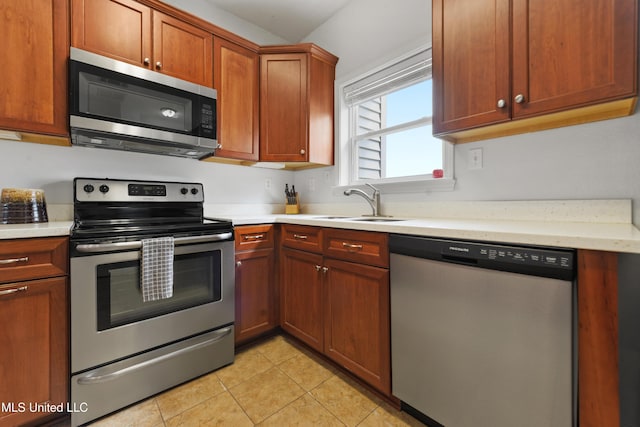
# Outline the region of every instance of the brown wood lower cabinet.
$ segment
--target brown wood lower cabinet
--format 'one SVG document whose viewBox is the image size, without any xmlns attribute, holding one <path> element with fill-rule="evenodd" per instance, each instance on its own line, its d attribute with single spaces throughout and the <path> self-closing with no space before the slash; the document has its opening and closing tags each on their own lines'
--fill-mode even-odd
<svg viewBox="0 0 640 427">
<path fill-rule="evenodd" d="M 384 394 L 390 396 L 390 346 L 389 281 L 387 235 L 383 233 L 365 232 L 298 226 L 285 225 L 282 232 L 281 273 L 281 325 L 284 330 L 330 358 L 346 369 Z M 303 245 L 306 250 L 293 249 Z"/>
<path fill-rule="evenodd" d="M 390 328 L 389 273 L 388 269 L 331 259 L 326 259 L 323 265 L 327 268 L 324 286 L 326 286 L 324 351 L 326 355 L 368 383 L 385 393 L 390 394 Z"/>
<path fill-rule="evenodd" d="M 281 254 L 281 327 L 285 330 L 318 351 L 323 352 L 324 343 L 323 335 L 324 331 L 322 319 L 323 319 L 322 264 L 323 259 L 322 255 L 292 249 L 283 248 Z"/>
<path fill-rule="evenodd" d="M 38 404 L 65 405 L 66 411 L 68 375 L 67 281 L 66 277 L 53 278 L 23 282 L 17 282 L 0 286 L 0 346 L 0 401 L 4 405 L 14 405 L 9 407 L 3 407 L 0 413 L 0 426 L 13 426 L 35 421 L 50 416 L 52 412 L 36 410 Z"/>
<path fill-rule="evenodd" d="M 236 265 L 235 330 L 235 343 L 240 344 L 277 328 L 275 273 L 274 229 L 272 225 L 258 225 L 256 226 L 243 226 L 235 228 Z"/>
<path fill-rule="evenodd" d="M 63 405 L 65 411 L 68 398 L 68 330 L 67 276 L 68 272 L 68 238 L 64 237 L 0 240 L 0 400 L 3 406 L 0 410 L 0 427 L 42 422 L 62 414 L 58 411 L 47 410 L 46 406 Z"/>
</svg>

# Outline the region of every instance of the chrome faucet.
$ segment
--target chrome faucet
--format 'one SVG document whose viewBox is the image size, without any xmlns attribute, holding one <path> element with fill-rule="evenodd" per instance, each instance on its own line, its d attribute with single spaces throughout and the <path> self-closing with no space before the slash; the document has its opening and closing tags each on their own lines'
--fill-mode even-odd
<svg viewBox="0 0 640 427">
<path fill-rule="evenodd" d="M 355 194 L 360 196 L 364 198 L 368 202 L 371 207 L 373 212 L 372 215 L 378 217 L 380 212 L 380 192 L 377 188 L 370 184 L 366 183 L 367 186 L 373 189 L 373 194 L 370 196 L 362 190 L 353 188 L 348 189 L 344 191 L 344 196 L 350 196 L 351 194 Z"/>
</svg>

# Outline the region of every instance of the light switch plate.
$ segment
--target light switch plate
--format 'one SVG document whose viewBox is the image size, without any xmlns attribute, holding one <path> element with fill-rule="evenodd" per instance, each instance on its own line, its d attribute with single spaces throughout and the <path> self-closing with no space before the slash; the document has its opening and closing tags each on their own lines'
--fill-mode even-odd
<svg viewBox="0 0 640 427">
<path fill-rule="evenodd" d="M 483 169 L 483 152 L 482 148 L 477 148 L 469 150 L 468 155 L 468 168 L 471 170 Z"/>
</svg>

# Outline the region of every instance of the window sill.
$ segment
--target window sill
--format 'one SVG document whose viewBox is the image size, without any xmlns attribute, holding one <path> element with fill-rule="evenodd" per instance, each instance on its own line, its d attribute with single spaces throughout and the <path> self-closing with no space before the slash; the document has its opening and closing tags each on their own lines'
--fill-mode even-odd
<svg viewBox="0 0 640 427">
<path fill-rule="evenodd" d="M 431 178 L 419 180 L 392 180 L 377 182 L 369 182 L 373 185 L 383 194 L 419 193 L 441 191 L 453 191 L 455 186 L 456 180 L 452 178 L 438 178 L 436 179 Z M 364 186 L 364 183 L 357 183 L 352 185 L 344 185 L 336 186 L 332 188 L 334 195 L 342 195 L 345 189 L 357 187 L 362 187 L 366 192 L 368 187 Z"/>
</svg>

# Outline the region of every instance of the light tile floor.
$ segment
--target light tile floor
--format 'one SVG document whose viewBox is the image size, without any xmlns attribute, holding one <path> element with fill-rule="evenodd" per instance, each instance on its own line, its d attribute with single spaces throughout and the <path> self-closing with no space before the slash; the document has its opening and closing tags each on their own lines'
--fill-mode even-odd
<svg viewBox="0 0 640 427">
<path fill-rule="evenodd" d="M 405 413 L 398 411 L 307 350 L 283 336 L 276 336 L 239 351 L 234 364 L 169 390 L 93 423 L 93 427 L 128 426 L 170 427 L 179 426 L 362 426 L 424 426 L 419 422 Z"/>
</svg>

